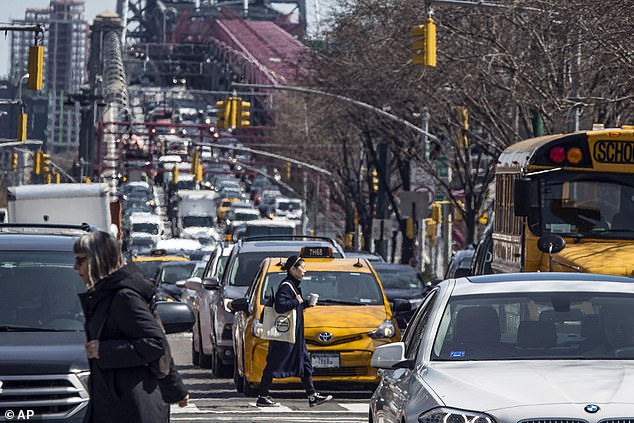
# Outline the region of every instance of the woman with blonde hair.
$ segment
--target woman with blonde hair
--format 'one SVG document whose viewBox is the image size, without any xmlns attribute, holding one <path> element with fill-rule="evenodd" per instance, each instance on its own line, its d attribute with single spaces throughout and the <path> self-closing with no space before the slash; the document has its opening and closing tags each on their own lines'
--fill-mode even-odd
<svg viewBox="0 0 634 423">
<path fill-rule="evenodd" d="M 88 341 L 85 346 L 91 372 L 89 383 L 90 401 L 84 421 L 93 423 L 156 422 L 169 422 L 169 407 L 163 402 L 177 402 L 182 406 L 187 405 L 188 394 L 175 369 L 163 382 L 152 372 L 150 364 L 162 357 L 166 350 L 166 337 L 149 307 L 154 294 L 154 288 L 134 264 L 126 264 L 118 241 L 107 232 L 99 231 L 83 235 L 74 243 L 75 267 L 85 284 L 87 291 L 80 296 L 86 319 L 85 326 Z M 168 384 L 164 390 L 170 393 L 167 399 L 161 392 L 160 383 Z"/>
</svg>

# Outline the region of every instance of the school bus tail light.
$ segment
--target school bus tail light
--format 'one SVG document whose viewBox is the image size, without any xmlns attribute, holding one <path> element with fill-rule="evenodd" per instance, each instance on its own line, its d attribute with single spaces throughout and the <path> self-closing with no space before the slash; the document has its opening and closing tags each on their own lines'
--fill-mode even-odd
<svg viewBox="0 0 634 423">
<path fill-rule="evenodd" d="M 583 154 L 580 148 L 576 147 L 571 147 L 566 153 L 566 157 L 569 163 L 576 165 L 580 163 L 581 162 L 583 158 Z"/>
</svg>

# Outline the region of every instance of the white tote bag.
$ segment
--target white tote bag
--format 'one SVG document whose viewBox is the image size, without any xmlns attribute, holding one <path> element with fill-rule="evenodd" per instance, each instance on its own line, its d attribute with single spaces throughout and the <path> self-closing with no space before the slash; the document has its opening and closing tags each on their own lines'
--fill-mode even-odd
<svg viewBox="0 0 634 423">
<path fill-rule="evenodd" d="M 262 336 L 263 339 L 290 343 L 295 344 L 296 318 L 296 308 L 284 313 L 277 313 L 274 306 L 265 306 L 264 308 L 262 322 L 264 332 Z M 294 293 L 298 295 L 290 282 L 284 282 L 289 285 Z"/>
</svg>

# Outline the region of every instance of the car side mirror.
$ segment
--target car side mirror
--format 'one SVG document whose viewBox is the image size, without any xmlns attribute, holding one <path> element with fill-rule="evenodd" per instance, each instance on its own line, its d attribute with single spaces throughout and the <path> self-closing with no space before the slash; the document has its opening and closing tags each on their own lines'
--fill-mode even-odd
<svg viewBox="0 0 634 423">
<path fill-rule="evenodd" d="M 187 303 L 179 302 L 174 302 L 160 301 L 155 304 L 156 310 L 160 317 L 163 325 L 167 334 L 183 332 L 189 331 L 194 326 L 195 317 L 191 308 Z"/>
<path fill-rule="evenodd" d="M 246 298 L 237 298 L 239 299 L 235 299 L 230 302 L 229 307 L 232 311 L 233 312 L 245 311 L 246 312 L 248 311 L 249 307 L 248 299 Z"/>
<path fill-rule="evenodd" d="M 219 279 L 215 276 L 214 276 L 207 278 L 203 279 L 202 284 L 203 287 L 208 290 L 218 289 L 220 286 Z"/>
<path fill-rule="evenodd" d="M 185 287 L 196 292 L 198 292 L 202 291 L 203 287 L 201 278 L 197 277 L 193 277 L 188 279 L 185 281 Z"/>
<path fill-rule="evenodd" d="M 393 300 L 392 307 L 392 311 L 406 312 L 411 310 L 411 304 L 408 300 L 400 298 L 394 298 Z"/>
</svg>

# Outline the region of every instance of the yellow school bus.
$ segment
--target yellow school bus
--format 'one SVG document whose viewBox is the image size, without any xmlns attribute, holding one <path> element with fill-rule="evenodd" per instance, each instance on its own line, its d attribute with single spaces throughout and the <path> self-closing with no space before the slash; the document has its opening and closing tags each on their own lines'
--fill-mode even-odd
<svg viewBox="0 0 634 423">
<path fill-rule="evenodd" d="M 545 136 L 529 139 L 510 146 L 499 156 L 495 179 L 495 215 L 492 237 L 491 269 L 495 272 L 546 271 L 582 272 L 634 276 L 634 125 L 613 129 L 603 129 Z"/>
</svg>

